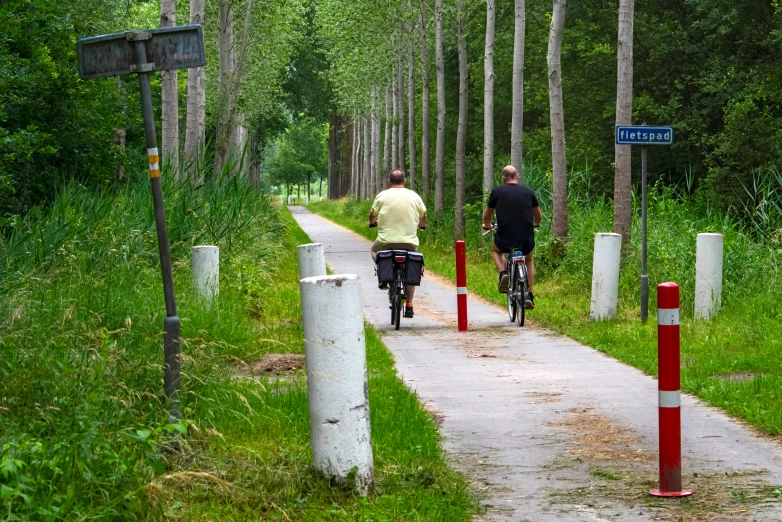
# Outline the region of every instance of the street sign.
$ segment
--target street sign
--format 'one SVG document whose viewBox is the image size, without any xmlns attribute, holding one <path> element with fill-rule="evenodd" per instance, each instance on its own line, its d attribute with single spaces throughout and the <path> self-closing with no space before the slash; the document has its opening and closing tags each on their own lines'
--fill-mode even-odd
<svg viewBox="0 0 782 522">
<path fill-rule="evenodd" d="M 674 140 L 674 132 L 673 127 L 667 126 L 624 125 L 616 125 L 616 144 L 633 145 L 672 145 Z"/>
<path fill-rule="evenodd" d="M 119 33 L 79 39 L 77 43 L 77 52 L 79 67 L 79 75 L 83 79 L 117 76 L 132 73 L 201 67 L 206 64 L 202 25 L 195 24 L 182 26 L 158 28 L 149 30 Z M 146 64 L 140 67 L 134 43 L 138 40 L 146 40 Z"/>
<path fill-rule="evenodd" d="M 160 169 L 160 159 L 158 151 L 149 74 L 155 71 L 200 67 L 206 64 L 202 26 L 195 24 L 183 26 L 169 27 L 84 38 L 77 40 L 77 54 L 80 78 L 85 79 L 118 76 L 133 73 L 138 76 L 155 219 L 156 224 L 166 315 L 164 322 L 164 391 L 171 404 L 169 417 L 173 423 L 182 418 L 179 399 L 181 352 L 180 342 L 181 322 L 177 314 L 170 250 Z"/>
</svg>

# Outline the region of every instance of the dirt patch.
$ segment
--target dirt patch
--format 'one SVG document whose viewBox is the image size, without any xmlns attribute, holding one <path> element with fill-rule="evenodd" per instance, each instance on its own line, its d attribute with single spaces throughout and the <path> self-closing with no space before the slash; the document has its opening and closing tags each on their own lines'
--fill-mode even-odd
<svg viewBox="0 0 782 522">
<path fill-rule="evenodd" d="M 273 354 L 269 353 L 264 355 L 261 359 L 251 363 L 245 368 L 245 372 L 255 374 L 259 374 L 269 372 L 273 372 L 278 373 L 295 371 L 304 368 L 305 364 L 305 360 L 304 355 L 298 354 Z"/>
<path fill-rule="evenodd" d="M 765 508 L 781 508 L 782 488 L 769 486 L 763 479 L 765 472 L 754 470 L 730 472 L 692 473 L 683 475 L 683 487 L 694 490 L 693 496 L 681 499 L 661 499 L 649 496 L 648 491 L 658 486 L 658 456 L 643 449 L 644 440 L 589 408 L 574 408 L 566 411 L 566 419 L 548 424 L 570 435 L 574 444 L 567 452 L 569 456 L 557 459 L 554 466 L 576 468 L 591 475 L 588 484 L 573 488 L 552 489 L 549 494 L 553 502 L 570 506 L 586 506 L 597 510 L 608 509 L 606 499 L 619 503 L 639 514 L 649 514 L 654 520 L 692 522 L 719 522 L 745 521 L 753 513 L 762 513 Z"/>
<path fill-rule="evenodd" d="M 718 374 L 711 376 L 711 378 L 717 380 L 725 382 L 744 382 L 752 380 L 757 376 L 763 374 L 758 374 L 751 372 L 731 372 L 733 373 Z"/>
<path fill-rule="evenodd" d="M 539 392 L 526 392 L 525 395 L 526 396 L 533 398 L 532 404 L 555 403 L 560 401 L 559 397 L 562 396 L 562 393 L 554 392 L 555 393 Z"/>
<path fill-rule="evenodd" d="M 595 413 L 589 408 L 572 408 L 566 410 L 567 416 L 562 420 L 550 423 L 547 425 L 560 428 L 570 433 L 574 438 L 576 445 L 567 452 L 572 455 L 588 459 L 628 462 L 653 462 L 654 455 L 641 448 L 642 439 L 629 431 L 613 423 L 606 417 Z"/>
</svg>

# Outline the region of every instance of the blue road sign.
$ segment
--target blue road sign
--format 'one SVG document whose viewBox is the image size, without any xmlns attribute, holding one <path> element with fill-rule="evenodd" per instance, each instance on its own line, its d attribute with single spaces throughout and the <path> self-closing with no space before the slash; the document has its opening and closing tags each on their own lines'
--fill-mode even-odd
<svg viewBox="0 0 782 522">
<path fill-rule="evenodd" d="M 616 144 L 639 145 L 672 145 L 674 140 L 674 132 L 673 127 L 667 126 L 624 125 L 616 125 Z"/>
</svg>

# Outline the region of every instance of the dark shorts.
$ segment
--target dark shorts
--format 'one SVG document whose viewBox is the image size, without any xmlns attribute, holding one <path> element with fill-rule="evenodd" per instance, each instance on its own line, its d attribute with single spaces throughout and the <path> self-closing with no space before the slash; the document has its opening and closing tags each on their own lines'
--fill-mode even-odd
<svg viewBox="0 0 782 522">
<path fill-rule="evenodd" d="M 515 246 L 521 247 L 522 254 L 527 255 L 532 252 L 535 246 L 534 238 L 531 238 L 523 240 L 507 241 L 498 237 L 495 234 L 494 243 L 502 253 L 510 253 L 512 247 Z"/>
</svg>

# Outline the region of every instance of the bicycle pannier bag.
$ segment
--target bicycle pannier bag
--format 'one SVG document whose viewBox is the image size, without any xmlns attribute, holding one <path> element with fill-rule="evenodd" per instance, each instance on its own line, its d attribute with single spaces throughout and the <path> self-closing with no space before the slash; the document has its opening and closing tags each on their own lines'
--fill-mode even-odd
<svg viewBox="0 0 782 522">
<path fill-rule="evenodd" d="M 407 271 L 406 284 L 413 286 L 418 286 L 420 285 L 424 270 L 424 258 L 423 254 L 415 252 L 408 252 L 407 259 Z"/>
<path fill-rule="evenodd" d="M 378 279 L 378 283 L 392 283 L 394 280 L 394 251 L 388 250 L 377 252 L 376 261 L 376 268 Z"/>
</svg>

